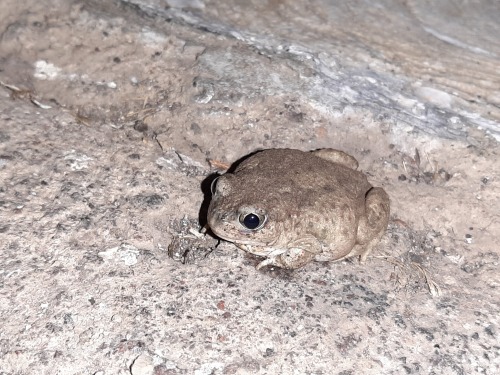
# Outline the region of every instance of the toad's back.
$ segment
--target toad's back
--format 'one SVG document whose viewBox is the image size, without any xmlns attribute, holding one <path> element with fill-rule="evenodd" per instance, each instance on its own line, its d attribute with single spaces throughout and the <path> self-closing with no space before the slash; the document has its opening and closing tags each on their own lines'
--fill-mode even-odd
<svg viewBox="0 0 500 375">
<path fill-rule="evenodd" d="M 234 174 L 238 177 L 234 182 L 239 185 L 236 190 L 245 191 L 246 200 L 253 201 L 269 202 L 278 200 L 285 204 L 289 203 L 295 207 L 316 206 L 318 202 L 324 205 L 333 200 L 355 200 L 363 196 L 371 187 L 366 178 L 362 173 L 348 167 L 317 156 L 313 153 L 306 153 L 298 150 L 284 149 L 271 149 L 259 152 L 245 160 L 235 169 Z M 328 197 L 325 202 L 321 202 L 323 197 Z"/>
</svg>

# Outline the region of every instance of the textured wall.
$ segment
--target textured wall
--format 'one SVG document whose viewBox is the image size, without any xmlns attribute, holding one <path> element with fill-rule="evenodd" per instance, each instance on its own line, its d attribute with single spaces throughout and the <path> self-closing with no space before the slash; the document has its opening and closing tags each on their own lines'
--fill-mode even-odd
<svg viewBox="0 0 500 375">
<path fill-rule="evenodd" d="M 115 1 L 3 0 L 0 21 L 0 374 L 337 374 L 499 374 L 499 301 L 500 165 L 497 145 L 500 138 L 500 34 L 498 1 L 218 1 Z M 205 221 L 209 176 L 258 148 L 337 148 L 354 155 L 372 184 L 383 187 L 391 197 L 391 222 L 381 244 L 367 262 L 314 263 L 293 272 L 276 269 L 254 270 L 260 260 L 223 241 L 195 235 Z"/>
</svg>

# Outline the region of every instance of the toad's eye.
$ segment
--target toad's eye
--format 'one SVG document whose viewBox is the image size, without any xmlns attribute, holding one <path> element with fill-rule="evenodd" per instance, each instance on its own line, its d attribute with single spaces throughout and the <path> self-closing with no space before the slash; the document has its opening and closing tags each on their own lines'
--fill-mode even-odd
<svg viewBox="0 0 500 375">
<path fill-rule="evenodd" d="M 246 228 L 252 230 L 256 230 L 261 228 L 264 224 L 266 220 L 266 216 L 259 215 L 254 213 L 247 213 L 245 214 L 241 214 L 239 218 L 240 223 Z"/>
</svg>

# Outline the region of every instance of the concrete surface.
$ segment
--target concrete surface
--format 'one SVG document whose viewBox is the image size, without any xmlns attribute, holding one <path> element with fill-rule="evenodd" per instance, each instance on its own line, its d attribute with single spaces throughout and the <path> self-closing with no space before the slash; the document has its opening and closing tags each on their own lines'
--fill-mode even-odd
<svg viewBox="0 0 500 375">
<path fill-rule="evenodd" d="M 500 7 L 497 1 L 456 2 L 376 1 L 226 1 L 181 0 L 121 1 L 3 0 L 0 20 L 0 374 L 338 374 L 500 374 L 499 316 L 500 164 L 498 155 L 500 136 Z M 204 222 L 209 177 L 255 149 L 275 147 L 310 149 L 334 146 L 355 156 L 373 184 L 384 187 L 392 199 L 391 225 L 376 253 L 362 266 L 358 262 L 316 263 L 290 273 L 278 269 L 254 270 L 259 260 L 236 249 L 233 245 L 194 234 Z"/>
</svg>

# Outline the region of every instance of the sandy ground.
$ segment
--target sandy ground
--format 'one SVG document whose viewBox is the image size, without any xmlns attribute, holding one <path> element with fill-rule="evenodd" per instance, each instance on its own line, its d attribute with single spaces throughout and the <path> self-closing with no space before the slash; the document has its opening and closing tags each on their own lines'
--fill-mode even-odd
<svg viewBox="0 0 500 375">
<path fill-rule="evenodd" d="M 266 6 L 235 1 L 222 4 L 199 1 L 128 1 L 3 1 L 0 21 L 0 374 L 337 374 L 500 374 L 499 322 L 500 318 L 499 235 L 500 231 L 499 90 L 500 44 L 494 38 L 495 3 L 484 1 L 482 14 L 465 7 L 428 9 L 412 2 L 378 1 L 379 7 L 329 8 L 331 2 L 267 2 Z M 362 266 L 355 259 L 338 263 L 314 263 L 293 272 L 276 269 L 254 270 L 260 260 L 211 237 L 197 238 L 209 197 L 206 182 L 237 159 L 257 149 L 276 147 L 311 149 L 333 146 L 354 155 L 374 185 L 384 187 L 391 197 L 391 224 L 377 251 Z M 474 35 L 467 31 L 479 24 Z"/>
</svg>

